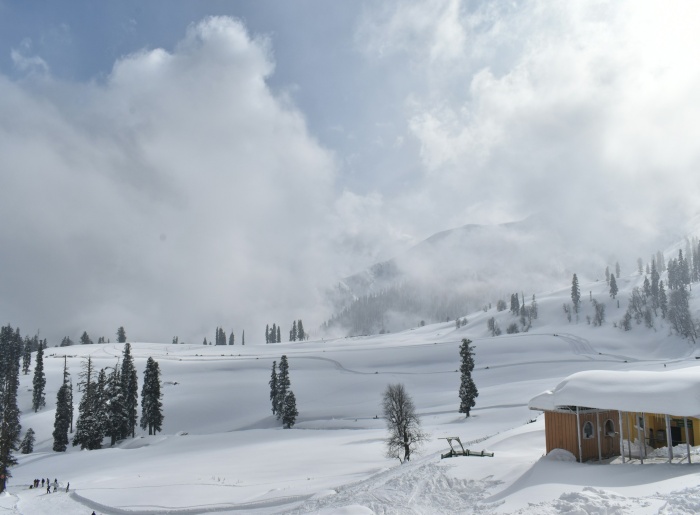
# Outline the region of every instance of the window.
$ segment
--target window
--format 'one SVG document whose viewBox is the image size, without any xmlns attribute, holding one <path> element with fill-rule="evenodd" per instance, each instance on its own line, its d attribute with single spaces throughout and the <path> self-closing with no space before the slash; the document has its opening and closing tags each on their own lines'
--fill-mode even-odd
<svg viewBox="0 0 700 515">
<path fill-rule="evenodd" d="M 605 435 L 611 437 L 615 436 L 615 429 L 614 422 L 610 419 L 606 420 L 604 427 L 605 429 Z"/>
<path fill-rule="evenodd" d="M 583 428 L 583 435 L 584 439 L 592 439 L 594 436 L 594 430 L 592 422 L 588 421 L 584 423 Z"/>
</svg>

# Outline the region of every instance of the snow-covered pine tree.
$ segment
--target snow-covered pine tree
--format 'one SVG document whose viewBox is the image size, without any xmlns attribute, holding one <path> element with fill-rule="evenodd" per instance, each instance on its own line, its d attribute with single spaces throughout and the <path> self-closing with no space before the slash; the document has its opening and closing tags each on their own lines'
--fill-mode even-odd
<svg viewBox="0 0 700 515">
<path fill-rule="evenodd" d="M 35 413 L 41 408 L 45 406 L 45 392 L 46 380 L 43 363 L 43 351 L 44 347 L 40 344 L 37 353 L 33 378 L 32 407 Z"/>
<path fill-rule="evenodd" d="M 294 426 L 296 419 L 298 415 L 298 411 L 296 405 L 296 400 L 293 392 L 290 390 L 285 397 L 283 413 L 282 417 L 283 427 L 289 429 Z"/>
<path fill-rule="evenodd" d="M 92 344 L 93 342 L 86 331 L 84 331 L 80 338 L 80 344 L 85 345 Z"/>
<path fill-rule="evenodd" d="M 57 452 L 65 452 L 69 442 L 68 434 L 71 421 L 71 413 L 69 408 L 70 396 L 70 386 L 64 382 L 58 390 L 57 397 L 53 436 L 53 450 Z"/>
<path fill-rule="evenodd" d="M 100 426 L 95 413 L 94 414 L 95 402 L 96 384 L 94 378 L 94 369 L 90 355 L 83 363 L 83 369 L 79 377 L 81 380 L 80 384 L 83 390 L 83 395 L 80 402 L 78 410 L 79 414 L 76 424 L 76 430 L 72 444 L 74 446 L 80 445 L 81 449 L 85 449 L 92 450 L 101 448 L 102 434 Z"/>
<path fill-rule="evenodd" d="M 617 294 L 618 294 L 618 288 L 616 280 L 614 275 L 610 275 L 610 296 L 614 299 L 615 299 Z"/>
<path fill-rule="evenodd" d="M 153 435 L 162 430 L 162 424 L 164 419 L 162 408 L 162 399 L 160 375 L 159 364 L 151 357 L 149 357 L 146 364 L 146 368 L 144 372 L 144 381 L 142 391 L 142 403 L 141 428 L 144 429 L 148 428 L 149 435 Z"/>
<path fill-rule="evenodd" d="M 31 345 L 25 345 L 23 349 L 22 362 L 22 371 L 24 375 L 28 375 L 31 364 L 31 359 L 32 349 Z"/>
<path fill-rule="evenodd" d="M 117 343 L 126 343 L 127 339 L 124 327 L 120 326 L 117 331 Z"/>
<path fill-rule="evenodd" d="M 235 344 L 235 339 L 234 332 L 232 329 L 229 336 L 228 343 L 231 347 L 232 346 Z"/>
<path fill-rule="evenodd" d="M 108 400 L 108 404 L 106 426 L 106 435 L 110 437 L 110 446 L 112 446 L 119 440 L 125 438 L 128 434 L 128 415 L 126 410 L 119 364 L 117 364 L 109 375 L 107 382 L 106 395 Z"/>
<path fill-rule="evenodd" d="M 0 493 L 4 492 L 6 484 L 6 478 L 13 477 L 9 468 L 17 464 L 13 452 L 17 447 L 21 430 L 20 419 L 20 412 L 17 405 L 17 396 L 19 385 L 20 357 L 22 348 L 22 340 L 18 329 L 14 330 L 8 325 L 0 328 L 0 462 L 0 488 Z"/>
<path fill-rule="evenodd" d="M 137 425 L 138 411 L 138 385 L 137 374 L 131 352 L 131 347 L 130 343 L 126 343 L 124 347 L 122 359 L 122 365 L 120 374 L 122 383 L 122 390 L 124 397 L 124 405 L 128 419 L 127 434 L 122 436 L 125 437 L 131 434 L 132 438 L 135 437 L 135 429 Z"/>
<path fill-rule="evenodd" d="M 304 328 L 303 323 L 301 319 L 300 318 L 297 322 L 297 340 L 300 341 L 304 341 L 307 337 L 307 335 Z"/>
<path fill-rule="evenodd" d="M 580 302 L 580 292 L 578 279 L 576 274 L 573 274 L 571 292 L 571 296 L 574 312 L 577 313 L 579 312 Z"/>
<path fill-rule="evenodd" d="M 297 324 L 296 320 L 295 320 L 290 331 L 290 334 L 289 341 L 293 342 L 297 340 Z"/>
<path fill-rule="evenodd" d="M 29 428 L 26 433 L 19 446 L 19 451 L 23 454 L 29 454 L 33 452 L 33 450 L 35 439 L 35 433 L 33 429 Z"/>
<path fill-rule="evenodd" d="M 472 377 L 472 372 L 475 366 L 473 348 L 470 346 L 471 340 L 464 338 L 461 343 L 460 350 L 461 364 L 460 368 L 461 378 L 459 392 L 460 402 L 459 413 L 463 413 L 469 418 L 471 408 L 475 407 L 475 400 L 478 395 L 478 391 Z"/>
<path fill-rule="evenodd" d="M 668 302 L 664 285 L 663 281 L 659 281 L 659 307 L 662 314 L 662 318 L 666 318 L 668 310 Z"/>
<path fill-rule="evenodd" d="M 272 368 L 271 377 L 269 382 L 270 390 L 270 397 L 272 413 L 275 414 L 277 413 L 277 397 L 278 391 L 277 384 L 277 380 L 276 361 L 273 361 Z"/>
<path fill-rule="evenodd" d="M 277 377 L 277 381 L 276 412 L 278 420 L 282 418 L 284 414 L 285 399 L 290 387 L 289 368 L 287 356 L 283 355 L 280 360 Z"/>
<path fill-rule="evenodd" d="M 277 327 L 276 336 L 276 343 L 281 343 L 281 330 L 280 326 Z"/>
<path fill-rule="evenodd" d="M 660 278 L 656 264 L 656 260 L 652 260 L 651 269 L 651 273 L 650 292 L 652 308 L 656 316 L 657 310 L 659 307 L 659 282 Z"/>
<path fill-rule="evenodd" d="M 266 324 L 265 335 L 265 343 L 268 344 L 270 343 L 270 331 L 269 324 Z"/>
</svg>

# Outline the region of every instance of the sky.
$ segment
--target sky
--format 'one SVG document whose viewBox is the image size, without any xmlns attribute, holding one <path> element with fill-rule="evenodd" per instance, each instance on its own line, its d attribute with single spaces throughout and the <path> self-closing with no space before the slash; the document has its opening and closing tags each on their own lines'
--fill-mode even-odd
<svg viewBox="0 0 700 515">
<path fill-rule="evenodd" d="M 68 7 L 45 1 L 0 3 L 0 317 L 28 333 L 40 332 L 53 340 L 82 333 L 113 338 L 120 324 L 136 340 L 168 341 L 176 335 L 191 342 L 213 334 L 217 325 L 259 341 L 266 323 L 287 326 L 300 317 L 308 330 L 324 320 L 323 290 L 344 276 L 401 252 L 438 231 L 470 223 L 491 224 L 515 221 L 540 211 L 570 230 L 568 236 L 621 253 L 638 241 L 651 241 L 670 230 L 682 234 L 684 223 L 697 214 L 700 184 L 695 174 L 700 158 L 695 131 L 700 112 L 700 68 L 696 56 L 700 7 L 690 2 L 498 2 L 239 1 L 72 2 Z"/>
</svg>

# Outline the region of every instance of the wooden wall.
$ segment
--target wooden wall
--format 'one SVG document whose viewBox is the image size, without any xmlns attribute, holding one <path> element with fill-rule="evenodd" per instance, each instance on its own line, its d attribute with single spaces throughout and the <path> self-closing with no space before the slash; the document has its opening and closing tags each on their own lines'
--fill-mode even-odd
<svg viewBox="0 0 700 515">
<path fill-rule="evenodd" d="M 592 459 L 598 460 L 598 438 L 601 438 L 601 454 L 604 459 L 612 456 L 616 456 L 620 454 L 619 414 L 616 410 L 597 412 L 599 423 L 599 432 L 596 423 L 596 413 L 586 412 L 581 412 L 579 416 L 581 427 L 581 446 L 582 460 L 579 454 L 577 425 L 577 418 L 575 413 L 545 412 L 546 453 L 557 448 L 568 450 L 581 461 L 586 461 Z M 593 438 L 585 439 L 583 428 L 587 420 L 593 423 Z M 615 436 L 609 436 L 604 433 L 606 420 L 612 420 Z"/>
</svg>

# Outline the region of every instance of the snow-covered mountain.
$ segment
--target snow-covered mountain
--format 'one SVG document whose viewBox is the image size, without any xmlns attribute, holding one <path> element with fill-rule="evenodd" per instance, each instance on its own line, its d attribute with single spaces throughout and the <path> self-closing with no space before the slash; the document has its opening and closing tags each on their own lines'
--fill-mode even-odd
<svg viewBox="0 0 700 515">
<path fill-rule="evenodd" d="M 528 401 L 574 372 L 585 370 L 665 370 L 691 367 L 700 373 L 700 347 L 672 332 L 667 321 L 657 316 L 652 329 L 633 323 L 630 332 L 615 327 L 626 310 L 629 293 L 642 284 L 643 277 L 631 269 L 618 279 L 620 305 L 609 296 L 606 280 L 581 279 L 582 305 L 578 320 L 567 321 L 561 305 L 570 302 L 570 277 L 550 292 L 537 292 L 538 316 L 528 332 L 491 337 L 486 323 L 491 317 L 503 327 L 519 319 L 506 310 L 464 312 L 468 325 L 456 329 L 454 322 L 442 322 L 384 335 L 276 344 L 251 341 L 245 346 L 215 346 L 133 343 L 133 351 L 141 383 L 147 357 L 156 358 L 162 371 L 165 419 L 162 433 L 150 437 L 143 431 L 111 448 L 83 452 L 71 446 L 66 453 L 51 452 L 56 392 L 61 383 L 65 355 L 74 378 L 87 355 L 98 368 L 114 365 L 123 348 L 112 344 L 50 348 L 46 350 L 47 407 L 35 414 L 31 409 L 32 374 L 21 376 L 20 401 L 23 432 L 32 427 L 38 436 L 34 453 L 20 456 L 0 507 L 12 513 L 32 515 L 90 513 L 128 514 L 203 513 L 319 513 L 323 514 L 412 513 L 550 514 L 561 513 L 697 513 L 700 509 L 700 447 L 693 449 L 692 464 L 653 462 L 605 465 L 572 463 L 555 454 L 545 457 L 544 418 L 527 407 Z M 389 383 L 404 383 L 430 436 L 420 455 L 403 465 L 384 457 L 385 428 L 380 406 L 382 392 Z M 295 427 L 286 431 L 270 412 L 268 381 L 272 364 L 283 354 L 289 357 L 291 385 L 300 412 Z M 476 364 L 473 376 L 480 393 L 470 418 L 458 414 L 459 344 L 464 337 L 474 341 Z M 448 436 L 459 436 L 469 449 L 492 451 L 493 457 L 464 457 L 440 460 Z M 58 478 L 62 491 L 50 494 L 28 487 L 32 479 L 43 477 Z M 606 306 L 606 320 L 600 328 L 586 322 L 594 311 L 593 299 Z M 692 316 L 699 317 L 700 299 L 691 297 Z"/>
<path fill-rule="evenodd" d="M 497 225 L 468 225 L 437 233 L 392 259 L 374 265 L 341 281 L 330 294 L 336 312 L 327 325 L 341 334 L 354 335 L 403 330 L 423 320 L 429 323 L 455 318 L 516 292 L 530 296 L 534 293 L 548 291 L 571 279 L 573 272 L 591 279 L 603 279 L 606 265 L 613 267 L 618 260 L 630 271 L 637 257 L 636 250 L 645 241 L 642 232 L 629 231 L 624 240 L 610 242 L 598 237 L 583 223 L 572 226 L 550 214 L 538 213 L 521 221 Z"/>
</svg>

